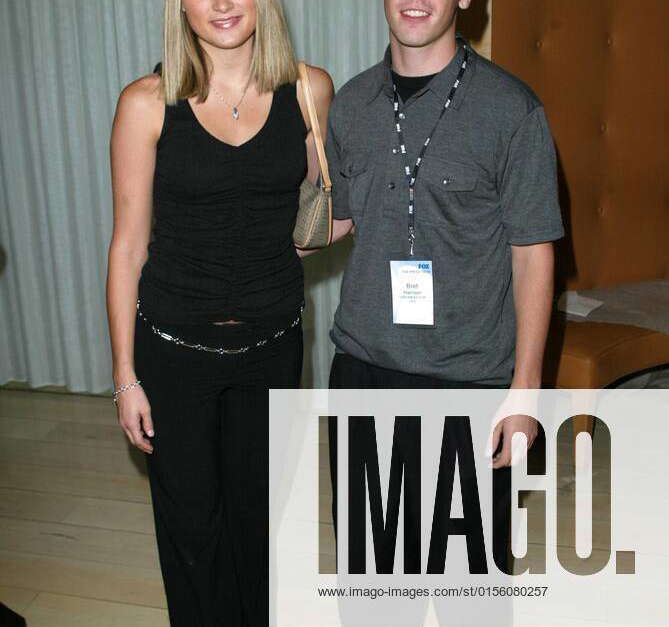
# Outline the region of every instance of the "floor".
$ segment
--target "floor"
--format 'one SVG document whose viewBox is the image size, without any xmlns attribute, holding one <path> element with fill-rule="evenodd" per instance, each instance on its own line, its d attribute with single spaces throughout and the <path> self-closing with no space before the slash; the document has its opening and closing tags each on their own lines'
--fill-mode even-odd
<svg viewBox="0 0 669 627">
<path fill-rule="evenodd" d="M 0 388 L 0 601 L 26 618 L 28 627 L 169 627 L 155 543 L 149 489 L 142 454 L 129 447 L 117 424 L 115 409 L 109 398 Z M 329 513 L 330 494 L 327 464 L 322 464 L 321 472 L 321 572 L 332 572 L 334 564 L 334 536 Z M 626 382 L 625 387 L 669 387 L 669 377 L 665 371 L 647 378 Z M 322 447 L 326 448 L 326 424 L 322 424 Z"/>
<path fill-rule="evenodd" d="M 169 627 L 166 605 L 155 544 L 149 487 L 142 455 L 130 447 L 118 426 L 115 409 L 110 398 L 49 392 L 24 391 L 0 388 L 0 602 L 26 618 L 29 627 Z M 319 558 L 323 572 L 334 568 L 334 536 L 332 523 L 323 523 L 320 530 L 324 552 Z M 323 518 L 329 515 L 330 489 L 328 467 L 321 469 Z M 322 435 L 327 438 L 324 424 Z"/>
<path fill-rule="evenodd" d="M 168 627 L 165 599 L 158 565 L 148 484 L 142 456 L 129 447 L 118 426 L 114 407 L 109 398 L 8 390 L 0 391 L 0 601 L 26 618 L 29 627 Z"/>
</svg>

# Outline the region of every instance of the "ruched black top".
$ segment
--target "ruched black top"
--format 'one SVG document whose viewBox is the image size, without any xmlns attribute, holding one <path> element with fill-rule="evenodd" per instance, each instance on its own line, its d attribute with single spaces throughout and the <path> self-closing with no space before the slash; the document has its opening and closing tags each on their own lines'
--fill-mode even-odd
<svg viewBox="0 0 669 627">
<path fill-rule="evenodd" d="M 281 325 L 295 319 L 303 301 L 303 269 L 292 240 L 299 199 L 299 187 L 307 172 L 306 138 L 307 129 L 296 97 L 296 84 L 286 84 L 275 91 L 266 123 L 256 135 L 237 148 L 212 136 L 199 122 L 186 98 L 166 107 L 164 125 L 157 146 L 154 186 L 154 221 L 147 262 L 143 266 L 139 286 L 140 309 L 150 321 L 170 323 L 196 323 L 235 320 Z"/>
</svg>

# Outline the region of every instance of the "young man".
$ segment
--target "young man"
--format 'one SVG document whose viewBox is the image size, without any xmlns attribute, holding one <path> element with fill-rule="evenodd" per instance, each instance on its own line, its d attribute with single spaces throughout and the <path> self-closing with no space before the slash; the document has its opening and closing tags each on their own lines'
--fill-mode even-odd
<svg viewBox="0 0 669 627">
<path fill-rule="evenodd" d="M 330 110 L 327 149 L 334 186 L 335 219 L 354 223 L 355 242 L 342 283 L 341 298 L 330 335 L 337 348 L 330 375 L 330 388 L 461 388 L 484 387 L 538 388 L 553 295 L 553 242 L 564 235 L 557 194 L 555 149 L 541 102 L 527 85 L 479 55 L 456 32 L 456 10 L 469 8 L 470 0 L 384 0 L 391 42 L 383 61 L 349 81 L 337 95 Z M 509 487 L 512 433 L 525 432 L 530 446 L 538 431 L 535 419 L 512 415 L 499 424 L 493 440 L 494 463 L 500 482 Z M 330 422 L 332 467 L 336 458 L 336 423 Z M 500 542 L 494 558 L 500 567 L 507 564 Z M 509 528 L 502 524 L 494 533 L 506 536 Z"/>
</svg>

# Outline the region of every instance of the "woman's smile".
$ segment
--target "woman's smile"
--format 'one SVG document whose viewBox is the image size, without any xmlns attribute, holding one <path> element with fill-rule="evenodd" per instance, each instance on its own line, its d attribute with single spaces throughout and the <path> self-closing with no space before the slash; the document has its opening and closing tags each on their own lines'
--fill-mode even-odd
<svg viewBox="0 0 669 627">
<path fill-rule="evenodd" d="M 232 17 L 221 18 L 214 20 L 210 22 L 215 28 L 225 30 L 233 28 L 238 25 L 243 18 L 243 16 L 230 16 Z"/>
</svg>

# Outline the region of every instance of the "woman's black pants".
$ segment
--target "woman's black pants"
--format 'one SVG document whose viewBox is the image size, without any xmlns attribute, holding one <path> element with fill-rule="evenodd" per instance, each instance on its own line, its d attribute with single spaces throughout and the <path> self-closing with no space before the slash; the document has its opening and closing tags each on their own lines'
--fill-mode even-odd
<svg viewBox="0 0 669 627">
<path fill-rule="evenodd" d="M 268 388 L 298 388 L 302 367 L 302 325 L 289 329 L 283 336 L 239 355 L 221 355 L 181 346 L 155 334 L 147 321 L 137 316 L 135 332 L 135 369 L 150 403 L 155 435 L 151 439 L 155 452 L 146 455 L 160 563 L 172 627 L 263 627 L 268 625 L 268 507 Z M 206 323 L 157 327 L 184 340 L 209 346 L 240 347 L 262 338 L 258 333 L 271 333 L 249 323 L 221 325 Z"/>
</svg>

